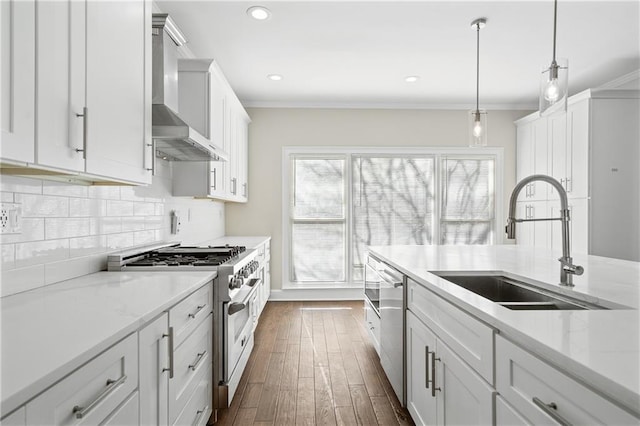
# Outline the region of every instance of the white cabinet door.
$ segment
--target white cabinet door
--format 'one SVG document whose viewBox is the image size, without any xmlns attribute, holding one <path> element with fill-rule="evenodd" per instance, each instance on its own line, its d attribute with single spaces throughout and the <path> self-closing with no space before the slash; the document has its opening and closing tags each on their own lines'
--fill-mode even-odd
<svg viewBox="0 0 640 426">
<path fill-rule="evenodd" d="M 150 89 L 151 73 L 151 2 L 147 0 L 130 0 L 125 2 L 91 1 L 86 2 L 86 32 L 87 54 L 86 63 L 87 113 L 86 172 L 133 182 L 151 183 L 151 176 L 148 165 L 150 153 L 150 122 L 151 94 Z"/>
<path fill-rule="evenodd" d="M 407 408 L 416 424 L 429 425 L 436 424 L 436 398 L 432 396 L 431 379 L 432 381 L 430 358 L 429 353 L 436 350 L 436 336 L 411 312 L 407 310 L 406 325 L 407 389 Z"/>
<path fill-rule="evenodd" d="M 239 193 L 240 201 L 245 202 L 248 200 L 248 190 L 249 192 L 248 183 L 248 121 L 244 110 L 240 105 L 237 112 L 237 132 L 238 153 L 239 187 Z"/>
<path fill-rule="evenodd" d="M 495 390 L 490 386 L 469 366 L 464 362 L 445 344 L 438 340 L 435 358 L 436 362 L 435 366 L 437 380 L 431 385 L 436 387 L 437 403 L 437 425 L 491 425 L 494 421 L 493 405 Z"/>
<path fill-rule="evenodd" d="M 164 313 L 139 332 L 139 355 L 140 363 L 139 367 L 140 415 L 140 424 L 147 425 L 168 425 L 168 407 L 169 366 L 169 337 L 168 314 Z"/>
<path fill-rule="evenodd" d="M 534 223 L 530 222 L 522 222 L 516 224 L 516 241 L 518 245 L 529 246 L 534 246 Z M 523 219 L 530 218 L 531 204 L 526 201 L 516 202 L 516 218 Z"/>
<path fill-rule="evenodd" d="M 567 193 L 570 198 L 588 198 L 589 139 L 590 135 L 589 123 L 590 111 L 590 100 L 585 100 L 568 106 L 567 115 L 567 142 L 568 147 L 567 164 Z"/>
<path fill-rule="evenodd" d="M 84 171 L 85 163 L 83 154 L 85 117 L 84 118 L 85 97 L 86 11 L 86 3 L 82 1 L 69 0 L 65 1 L 37 1 L 37 51 L 38 65 L 36 82 L 37 92 L 37 157 L 36 162 L 40 165 L 81 172 Z"/>
<path fill-rule="evenodd" d="M 549 124 L 547 118 L 538 118 L 533 124 L 533 174 L 548 174 L 548 128 Z M 535 200 L 547 200 L 549 189 L 549 185 L 544 182 L 537 181 L 531 183 L 530 194 L 530 199 Z"/>
<path fill-rule="evenodd" d="M 1 76 L 0 105 L 1 139 L 0 158 L 9 160 L 33 163 L 35 158 L 35 120 L 35 34 L 35 2 L 28 0 L 1 0 L 0 5 L 0 12 Z"/>
<path fill-rule="evenodd" d="M 571 253 L 580 253 L 587 254 L 588 250 L 588 202 L 590 201 L 583 197 L 582 199 L 568 199 L 569 204 L 570 218 L 569 224 Z M 554 221 L 549 223 L 549 240 L 550 248 L 558 251 L 562 250 L 562 226 L 560 221 Z M 559 200 L 549 202 L 549 217 L 560 217 L 560 205 Z"/>
<path fill-rule="evenodd" d="M 549 148 L 551 151 L 551 168 L 549 174 L 561 183 L 566 191 L 567 168 L 568 156 L 569 152 L 567 148 L 567 117 L 565 113 L 553 115 L 549 119 Z M 549 191 L 550 199 L 558 199 L 558 193 L 554 188 Z"/>
<path fill-rule="evenodd" d="M 536 247 L 549 247 L 549 222 L 545 221 L 530 222 L 533 226 L 533 245 Z M 547 201 L 532 201 L 530 204 L 530 218 L 535 219 L 539 219 L 548 217 Z"/>
<path fill-rule="evenodd" d="M 534 141 L 533 137 L 534 122 L 526 122 L 528 123 L 519 124 L 517 128 L 517 141 L 516 164 L 516 177 L 518 182 L 529 175 L 533 174 L 534 164 L 534 151 L 533 153 Z M 529 196 L 529 191 L 522 190 L 527 193 L 521 193 L 522 199 Z"/>
</svg>

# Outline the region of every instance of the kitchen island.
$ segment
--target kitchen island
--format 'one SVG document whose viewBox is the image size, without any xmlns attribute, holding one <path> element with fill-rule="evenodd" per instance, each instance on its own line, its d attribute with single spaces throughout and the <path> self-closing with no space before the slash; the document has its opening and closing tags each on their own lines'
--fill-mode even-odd
<svg viewBox="0 0 640 426">
<path fill-rule="evenodd" d="M 371 254 L 400 271 L 447 305 L 454 306 L 491 330 L 496 337 L 489 345 L 492 354 L 501 338 L 512 342 L 615 404 L 634 417 L 640 418 L 640 317 L 638 310 L 640 303 L 640 263 L 578 254 L 574 255 L 574 262 L 584 267 L 584 275 L 574 277 L 575 288 L 559 287 L 559 253 L 514 245 L 492 246 L 382 246 L 370 247 Z M 527 311 L 510 310 L 446 280 L 432 272 L 472 271 L 500 273 L 575 298 L 601 305 L 612 309 Z M 499 382 L 500 357 L 496 355 L 495 376 L 492 368 L 483 376 L 488 383 Z"/>
</svg>

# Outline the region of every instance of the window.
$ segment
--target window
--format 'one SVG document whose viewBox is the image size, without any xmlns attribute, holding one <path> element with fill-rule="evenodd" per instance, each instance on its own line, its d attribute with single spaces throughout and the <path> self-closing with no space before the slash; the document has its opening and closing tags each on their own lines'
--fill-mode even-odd
<svg viewBox="0 0 640 426">
<path fill-rule="evenodd" d="M 288 169 L 283 176 L 284 218 L 283 226 L 287 236 L 284 246 L 285 287 L 308 286 L 348 286 L 361 285 L 368 246 L 399 244 L 493 244 L 498 224 L 495 219 L 497 200 L 496 178 L 502 154 L 501 149 L 418 149 L 401 151 L 392 149 L 334 148 L 286 148 L 284 154 Z"/>
</svg>

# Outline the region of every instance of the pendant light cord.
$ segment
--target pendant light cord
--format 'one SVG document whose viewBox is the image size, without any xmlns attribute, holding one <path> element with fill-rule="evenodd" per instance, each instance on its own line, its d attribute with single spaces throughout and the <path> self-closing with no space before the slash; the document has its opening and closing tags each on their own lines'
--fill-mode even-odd
<svg viewBox="0 0 640 426">
<path fill-rule="evenodd" d="M 479 38 L 480 26 L 480 22 L 476 23 L 477 29 L 477 67 L 476 96 L 476 113 L 479 113 Z"/>
<path fill-rule="evenodd" d="M 556 33 L 557 13 L 557 0 L 554 0 L 554 16 L 553 37 L 553 63 L 556 63 Z"/>
</svg>

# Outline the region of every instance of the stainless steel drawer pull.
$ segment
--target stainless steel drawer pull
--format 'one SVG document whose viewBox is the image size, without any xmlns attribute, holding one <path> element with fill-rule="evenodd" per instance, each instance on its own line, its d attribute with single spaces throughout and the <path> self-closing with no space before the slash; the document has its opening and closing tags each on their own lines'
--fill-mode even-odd
<svg viewBox="0 0 640 426">
<path fill-rule="evenodd" d="M 77 406 L 79 405 L 74 406 L 72 411 L 77 419 L 82 419 L 92 411 L 98 404 L 112 393 L 121 385 L 126 381 L 127 377 L 125 374 L 116 380 L 108 379 L 106 383 L 107 388 L 101 393 L 90 403 L 85 407 Z"/>
<path fill-rule="evenodd" d="M 533 402 L 547 414 L 551 417 L 562 426 L 571 426 L 571 423 L 562 416 L 557 412 L 557 405 L 553 402 L 547 404 L 545 403 L 537 397 L 533 397 Z"/>
<path fill-rule="evenodd" d="M 163 334 L 162 336 L 163 338 L 168 337 L 169 339 L 169 368 L 163 368 L 162 372 L 169 371 L 169 378 L 174 378 L 174 328 L 169 326 L 169 334 Z"/>
<path fill-rule="evenodd" d="M 437 387 L 436 386 L 436 380 L 435 363 L 436 361 L 440 361 L 440 358 L 436 358 L 434 350 L 432 357 L 431 370 L 432 380 L 431 378 L 432 393 L 432 397 L 436 397 L 436 391 L 441 391 L 441 388 Z"/>
<path fill-rule="evenodd" d="M 196 311 L 193 313 L 188 314 L 188 318 L 189 317 L 193 319 L 195 318 L 195 316 L 207 305 L 199 305 L 196 307 Z"/>
<path fill-rule="evenodd" d="M 202 409 L 203 410 L 198 410 L 196 414 L 198 415 L 194 421 L 193 425 L 197 425 L 196 426 L 200 424 L 205 413 L 208 411 L 209 407 L 207 406 Z"/>
<path fill-rule="evenodd" d="M 88 134 L 88 128 L 87 124 L 88 116 L 88 109 L 87 107 L 83 107 L 83 112 L 82 114 L 76 113 L 76 117 L 82 117 L 83 119 L 83 147 L 82 149 L 76 148 L 75 151 L 78 152 L 82 152 L 83 154 L 83 159 L 86 159 L 87 138 Z"/>
<path fill-rule="evenodd" d="M 193 371 L 195 371 L 202 360 L 206 355 L 207 354 L 206 350 L 201 353 L 199 353 L 197 354 L 197 358 L 194 364 L 189 365 L 188 368 L 192 370 Z"/>
</svg>

